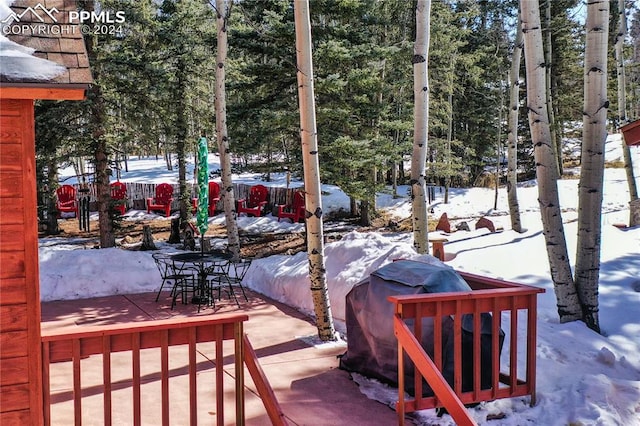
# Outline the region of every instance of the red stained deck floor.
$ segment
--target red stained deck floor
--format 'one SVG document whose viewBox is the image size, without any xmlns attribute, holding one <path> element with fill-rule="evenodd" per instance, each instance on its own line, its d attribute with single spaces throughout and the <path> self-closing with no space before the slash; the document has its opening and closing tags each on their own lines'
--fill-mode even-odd
<svg viewBox="0 0 640 426">
<path fill-rule="evenodd" d="M 241 302 L 241 307 L 225 299 L 216 305 L 215 312 L 246 312 L 250 320 L 244 324 L 244 330 L 257 353 L 260 362 L 288 421 L 293 425 L 315 425 L 322 426 L 392 425 L 397 424 L 396 412 L 386 406 L 369 399 L 359 391 L 357 384 L 351 380 L 348 373 L 338 369 L 338 355 L 346 350 L 345 346 L 314 347 L 304 342 L 300 337 L 317 335 L 317 330 L 312 321 L 291 308 L 248 291 L 249 302 Z M 196 306 L 178 304 L 174 310 L 170 310 L 170 301 L 168 292 L 162 295 L 159 302 L 155 303 L 155 293 L 123 295 L 68 301 L 42 302 L 42 328 L 45 329 L 163 319 L 212 314 L 215 310 L 210 307 L 203 307 L 198 315 Z M 246 387 L 246 424 L 251 425 L 267 425 L 269 421 L 261 401 L 256 395 L 249 377 L 245 372 Z M 56 424 L 73 424 L 72 417 L 66 419 L 57 418 Z M 215 418 L 199 419 L 201 424 L 212 424 Z M 112 377 L 127 376 L 127 370 L 121 373 L 113 372 Z M 68 400 L 61 391 L 58 401 Z M 188 406 L 188 396 L 184 395 L 184 407 Z M 102 413 L 95 413 L 97 419 L 101 419 Z M 230 367 L 228 374 L 234 373 Z"/>
</svg>

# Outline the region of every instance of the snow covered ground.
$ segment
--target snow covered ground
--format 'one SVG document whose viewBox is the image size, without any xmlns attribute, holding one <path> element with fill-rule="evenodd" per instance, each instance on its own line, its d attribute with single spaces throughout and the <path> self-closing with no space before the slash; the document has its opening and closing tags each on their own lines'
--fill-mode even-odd
<svg viewBox="0 0 640 426">
<path fill-rule="evenodd" d="M 517 191 L 526 233 L 520 234 L 511 231 L 505 189 L 500 190 L 497 210 L 493 210 L 493 190 L 481 188 L 453 189 L 447 206 L 439 193 L 433 205 L 435 219 L 445 211 L 454 224 L 467 220 L 472 230 L 452 233 L 445 248 L 449 265 L 457 269 L 544 288 L 546 292 L 538 297 L 538 405 L 529 407 L 527 398 L 504 399 L 480 405 L 470 411 L 479 424 L 501 425 L 605 425 L 640 426 L 640 227 L 622 230 L 612 225 L 629 221 L 628 189 L 624 169 L 606 169 L 603 211 L 600 311 L 602 336 L 592 332 L 581 323 L 559 324 L 541 227 L 535 182 L 522 183 Z M 41 299 L 50 300 L 152 291 L 157 290 L 159 277 L 150 253 L 117 249 L 85 250 L 73 241 L 56 238 L 40 240 Z M 416 258 L 409 233 L 385 234 L 352 232 L 340 241 L 326 245 L 325 258 L 332 310 L 339 330 L 344 332 L 345 296 L 351 287 L 374 270 L 398 257 Z M 280 255 L 254 260 L 245 282 L 251 288 L 313 316 L 306 253 L 291 256 Z M 575 257 L 578 180 L 562 180 L 559 185 L 570 256 Z M 163 160 L 132 160 L 122 181 L 177 182 L 177 172 L 165 172 Z M 239 218 L 239 227 L 252 232 L 300 231 L 303 225 L 278 222 L 276 218 L 268 216 L 260 218 Z M 356 376 L 363 392 L 389 404 L 397 398 L 396 391 L 371 380 Z M 410 201 L 406 196 L 397 200 L 386 194 L 380 194 L 377 205 L 402 218 L 409 217 Z M 348 207 L 348 197 L 337 188 L 326 186 L 323 207 L 327 211 Z M 423 425 L 454 425 L 450 417 L 437 418 L 433 410 L 423 410 L 417 417 Z M 475 230 L 474 223 L 482 216 L 488 216 L 504 232 L 490 233 L 485 229 Z M 620 139 L 613 135 L 607 144 L 607 160 L 620 158 Z M 636 176 L 640 176 L 640 148 L 631 148 Z M 128 211 L 126 220 L 154 217 L 141 211 Z M 243 175 L 234 180 L 258 183 L 259 176 Z M 506 413 L 505 419 L 486 421 L 487 414 Z M 277 181 L 263 184 L 285 186 L 284 176 L 277 176 Z M 161 250 L 176 251 L 173 246 L 160 242 Z M 223 223 L 224 217 L 220 215 L 210 219 L 210 223 Z M 215 156 L 210 156 L 210 169 L 217 168 Z M 407 194 L 407 188 L 400 188 L 400 194 Z"/>
</svg>

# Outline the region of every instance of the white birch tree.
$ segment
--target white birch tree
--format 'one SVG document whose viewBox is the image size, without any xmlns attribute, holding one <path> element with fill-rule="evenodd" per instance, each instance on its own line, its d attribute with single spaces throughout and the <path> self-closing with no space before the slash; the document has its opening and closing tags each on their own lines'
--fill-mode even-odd
<svg viewBox="0 0 640 426">
<path fill-rule="evenodd" d="M 598 303 L 598 288 L 600 267 L 601 237 L 601 214 L 603 190 L 604 164 L 604 147 L 607 136 L 606 122 L 609 103 L 607 95 L 607 57 L 609 18 L 609 2 L 587 2 L 586 37 L 584 72 L 583 138 L 581 153 L 581 169 L 579 187 L 577 252 L 575 271 L 575 284 L 582 309 L 583 320 L 589 328 L 599 332 Z"/>
<path fill-rule="evenodd" d="M 309 265 L 309 274 L 317 329 L 321 341 L 336 340 L 336 335 L 332 315 L 326 278 L 322 216 L 322 207 L 318 152 L 314 90 L 310 15 L 308 0 L 295 0 L 294 5 L 294 17 L 296 37 L 297 74 L 299 101 L 300 125 L 300 131 L 303 159 L 307 239 L 307 246 Z"/>
<path fill-rule="evenodd" d="M 557 307 L 561 323 L 582 319 L 582 312 L 572 276 L 559 201 L 559 195 L 557 185 L 558 171 L 547 113 L 543 43 L 538 1 L 520 0 L 522 27 L 524 38 L 528 118 L 534 150 L 534 157 L 538 184 L 539 204 L 550 269 L 556 297 Z"/>
<path fill-rule="evenodd" d="M 510 100 L 508 118 L 507 153 L 507 195 L 512 229 L 517 232 L 523 232 L 517 195 L 517 162 L 518 128 L 519 104 L 520 77 L 519 73 L 523 46 L 523 39 L 522 26 L 519 15 L 516 33 L 511 60 L 511 66 L 509 74 Z"/>
<path fill-rule="evenodd" d="M 229 139 L 227 127 L 226 104 L 225 68 L 227 56 L 227 26 L 230 7 L 226 0 L 216 0 L 214 8 L 217 16 L 217 44 L 216 67 L 215 96 L 216 126 L 216 135 L 222 173 L 221 177 L 222 185 L 220 194 L 224 207 L 229 251 L 236 261 L 240 256 L 240 247 L 237 223 L 237 214 L 235 204 L 235 197 L 232 182 L 231 162 L 229 148 Z"/>
<path fill-rule="evenodd" d="M 418 253 L 423 254 L 428 252 L 428 224 L 426 186 L 426 163 L 428 144 L 428 116 L 429 96 L 428 73 L 428 58 L 430 23 L 430 16 L 431 0 L 418 0 L 416 6 L 416 38 L 414 46 L 414 54 L 412 59 L 414 79 L 414 136 L 411 166 L 411 187 L 414 247 Z"/>
</svg>

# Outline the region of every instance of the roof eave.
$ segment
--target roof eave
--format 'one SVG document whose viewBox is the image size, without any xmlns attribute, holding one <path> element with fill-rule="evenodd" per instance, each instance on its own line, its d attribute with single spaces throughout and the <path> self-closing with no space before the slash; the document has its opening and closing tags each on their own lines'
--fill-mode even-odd
<svg viewBox="0 0 640 426">
<path fill-rule="evenodd" d="M 81 84 L 77 83 L 73 84 L 49 83 L 22 83 L 0 82 L 0 98 L 5 99 L 25 99 L 58 100 L 82 100 L 86 98 L 86 94 L 89 84 Z"/>
</svg>

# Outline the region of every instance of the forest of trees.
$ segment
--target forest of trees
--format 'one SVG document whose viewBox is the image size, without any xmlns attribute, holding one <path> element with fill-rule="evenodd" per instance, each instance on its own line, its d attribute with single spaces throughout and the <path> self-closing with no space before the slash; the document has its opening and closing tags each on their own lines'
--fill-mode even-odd
<svg viewBox="0 0 640 426">
<path fill-rule="evenodd" d="M 420 198 L 425 182 L 446 186 L 472 186 L 481 182 L 508 183 L 512 189 L 519 179 L 538 177 L 540 187 L 550 187 L 541 193 L 541 210 L 546 234 L 563 233 L 552 190 L 564 169 L 562 140 L 571 136 L 597 149 L 605 124 L 611 132 L 640 116 L 640 15 L 633 0 L 611 0 L 607 7 L 588 11 L 580 0 L 527 1 L 317 0 L 310 2 L 317 153 L 321 181 L 339 186 L 352 198 L 352 212 L 366 225 L 375 214 L 375 193 L 386 185 L 410 184 L 407 165 L 412 159 L 411 174 L 426 173 L 410 181 Z M 181 218 L 186 220 L 188 196 L 185 162 L 194 154 L 200 135 L 219 142 L 209 150 L 223 150 L 223 172 L 229 173 L 232 165 L 265 174 L 287 170 L 302 176 L 303 160 L 299 115 L 294 4 L 291 0 L 140 0 L 77 1 L 80 8 L 125 11 L 126 19 L 115 34 L 84 37 L 95 81 L 83 103 L 39 102 L 36 106 L 36 143 L 42 212 L 51 207 L 59 166 L 77 165 L 80 176 L 99 183 L 98 200 L 102 247 L 114 246 L 113 223 L 108 212 L 108 184 L 116 167 L 130 155 L 165 157 L 169 169 L 176 167 L 180 185 Z M 597 281 L 599 242 L 587 242 L 589 233 L 599 235 L 597 200 L 581 195 L 595 215 L 579 218 L 586 232 L 579 251 L 590 244 L 595 248 L 579 259 L 574 279 L 564 249 L 549 254 L 554 284 L 571 283 L 569 293 L 578 299 L 570 314 L 557 290 L 560 320 L 581 319 L 597 331 Z M 582 158 L 591 175 L 581 177 L 581 188 L 596 185 L 603 166 L 589 158 Z M 428 76 L 417 77 L 417 63 L 425 64 Z M 425 241 L 415 247 L 421 253 L 426 247 L 426 230 L 417 238 Z M 420 116 L 413 113 L 419 102 L 429 106 Z M 417 145 L 428 147 L 416 165 Z M 552 209 L 547 212 L 542 199 L 550 193 Z M 87 158 L 93 167 L 89 174 L 80 168 Z M 540 162 L 555 164 L 540 174 Z M 509 199 L 512 216 L 518 200 Z M 420 84 L 427 97 L 419 101 Z M 519 58 L 523 46 L 527 65 Z M 576 88 L 593 90 L 591 97 Z M 583 71 L 592 62 L 594 73 Z M 623 30 L 624 16 L 630 30 Z M 514 230 L 520 226 L 512 217 Z M 594 20 L 586 31 L 589 17 Z"/>
<path fill-rule="evenodd" d="M 117 35 L 93 37 L 92 67 L 96 82 L 86 103 L 40 103 L 37 109 L 39 170 L 46 174 L 41 181 L 56 184 L 55 168 L 84 157 L 96 162 L 96 149 L 101 146 L 109 160 L 128 155 L 148 155 L 183 158 L 193 152 L 201 133 L 215 141 L 216 14 L 213 2 L 198 0 L 133 1 L 104 0 L 100 7 L 126 11 L 126 21 Z M 354 215 L 361 204 L 368 216 L 374 213 L 374 193 L 384 184 L 407 183 L 407 169 L 401 165 L 410 158 L 413 127 L 413 71 L 410 64 L 415 38 L 415 4 L 401 0 L 313 0 L 311 6 L 317 119 L 322 181 L 341 186 L 354 200 Z M 459 186 L 472 185 L 506 155 L 509 71 L 516 33 L 518 1 L 439 1 L 432 2 L 429 56 L 429 124 L 428 181 Z M 268 173 L 287 169 L 300 174 L 302 166 L 298 124 L 293 9 L 291 0 L 249 0 L 233 2 L 227 22 L 229 47 L 226 68 L 227 122 L 230 148 L 234 165 Z M 582 57 L 584 50 L 584 8 L 578 0 L 541 1 L 543 28 L 549 33 L 550 67 L 554 137 L 579 136 L 583 98 L 576 88 L 582 85 Z M 625 45 L 628 105 L 638 105 L 638 40 L 640 32 L 637 13 L 628 1 L 630 34 Z M 520 110 L 518 170 L 520 177 L 533 177 L 533 159 L 525 108 Z M 611 2 L 610 48 L 613 53 L 618 1 Z M 616 96 L 611 96 L 611 129 L 618 127 Z M 96 95 L 102 105 L 101 129 L 96 132 Z M 610 73 L 610 90 L 616 91 L 615 73 Z M 637 116 L 637 108 L 628 109 L 628 120 Z M 550 21 L 545 21 L 544 9 L 548 6 Z M 524 83 L 519 98 L 524 99 Z"/>
</svg>

